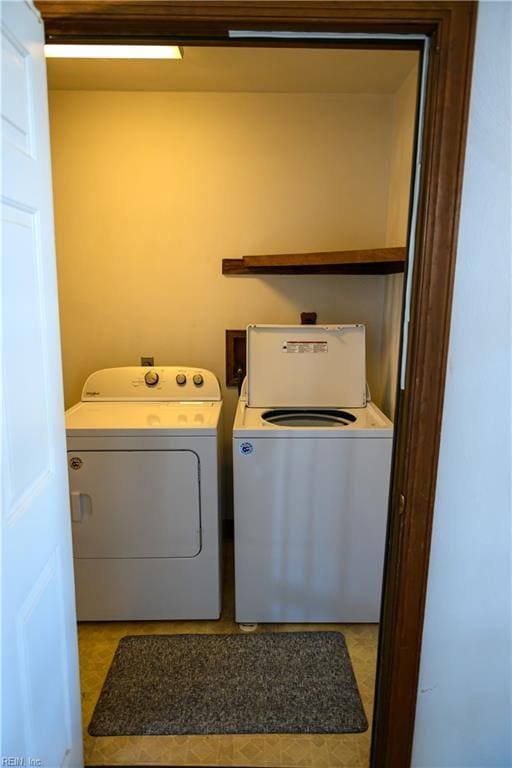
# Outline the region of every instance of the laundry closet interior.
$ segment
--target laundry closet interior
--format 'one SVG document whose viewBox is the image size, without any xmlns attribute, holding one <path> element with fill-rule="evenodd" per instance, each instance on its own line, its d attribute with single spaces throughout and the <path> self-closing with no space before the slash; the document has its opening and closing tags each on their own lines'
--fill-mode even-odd
<svg viewBox="0 0 512 768">
<path fill-rule="evenodd" d="M 219 508 L 221 523 L 222 608 L 220 616 L 121 620 L 116 616 L 79 622 L 79 638 L 85 757 L 89 765 L 125 764 L 359 766 L 368 765 L 378 634 L 378 622 L 259 622 L 255 632 L 333 630 L 344 634 L 369 727 L 365 732 L 341 734 L 277 734 L 92 736 L 86 731 L 118 642 L 124 635 L 241 633 L 235 614 L 233 538 L 237 536 L 233 497 L 233 424 L 244 370 L 240 371 L 240 347 L 230 347 L 248 326 L 299 326 L 302 313 L 316 314 L 316 326 L 364 326 L 367 396 L 391 422 L 395 420 L 413 162 L 417 124 L 420 57 L 418 50 L 300 47 L 190 47 L 183 48 L 183 59 L 175 61 L 55 59 L 47 60 L 57 261 L 65 405 L 67 410 L 80 401 L 86 380 L 98 370 L 141 366 L 141 357 L 154 358 L 150 369 L 164 377 L 185 375 L 196 402 L 201 392 L 211 392 L 211 407 L 218 397 L 207 372 L 218 379 L 223 410 L 218 429 Z M 123 602 L 130 603 L 129 583 L 116 585 Z M 311 546 L 315 544 L 315 504 L 311 504 Z M 204 540 L 186 554 L 193 558 L 204 546 Z M 150 499 L 155 488 L 149 484 L 140 493 Z M 192 376 L 206 376 L 194 390 Z M 175 580 L 168 589 L 182 589 Z"/>
</svg>

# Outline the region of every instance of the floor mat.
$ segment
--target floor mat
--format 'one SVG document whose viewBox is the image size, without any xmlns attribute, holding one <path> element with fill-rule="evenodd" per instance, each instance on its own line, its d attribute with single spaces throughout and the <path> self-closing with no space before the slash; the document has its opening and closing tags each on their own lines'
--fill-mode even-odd
<svg viewBox="0 0 512 768">
<path fill-rule="evenodd" d="M 89 732 L 92 736 L 244 734 L 249 733 L 344 733 L 365 731 L 368 727 L 343 635 L 337 632 L 263 633 L 248 635 L 163 635 L 126 636 L 120 641 L 90 723 Z"/>
</svg>

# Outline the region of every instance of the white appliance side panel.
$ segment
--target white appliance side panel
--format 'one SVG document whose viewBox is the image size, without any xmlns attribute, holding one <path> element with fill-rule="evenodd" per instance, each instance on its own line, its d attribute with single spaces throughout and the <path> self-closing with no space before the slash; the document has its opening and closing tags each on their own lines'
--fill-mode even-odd
<svg viewBox="0 0 512 768">
<path fill-rule="evenodd" d="M 253 452 L 247 452 L 243 439 L 234 439 L 234 484 L 236 621 L 243 622 L 375 622 L 379 620 L 392 444 L 392 439 L 364 439 L 344 440 L 300 439 L 276 440 L 265 438 L 251 441 Z"/>
<path fill-rule="evenodd" d="M 71 500 L 74 558 L 150 558 L 195 557 L 201 549 L 201 530 L 199 484 L 199 459 L 195 452 L 188 450 L 158 451 L 68 451 L 68 458 Z"/>
<path fill-rule="evenodd" d="M 79 621 L 200 620 L 218 620 L 221 610 L 221 598 L 219 572 L 219 546 L 194 558 L 82 559 L 75 560 L 75 570 L 77 605 L 77 616 Z"/>
<path fill-rule="evenodd" d="M 363 324 L 353 325 L 325 326 L 248 326 L 247 334 L 248 367 L 247 371 L 248 391 L 248 405 L 252 407 L 364 407 L 366 403 L 365 330 Z"/>
</svg>

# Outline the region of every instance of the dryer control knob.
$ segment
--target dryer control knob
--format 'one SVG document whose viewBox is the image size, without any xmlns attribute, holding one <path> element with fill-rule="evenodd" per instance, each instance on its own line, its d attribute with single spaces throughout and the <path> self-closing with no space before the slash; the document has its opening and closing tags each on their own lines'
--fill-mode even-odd
<svg viewBox="0 0 512 768">
<path fill-rule="evenodd" d="M 146 373 L 144 378 L 146 385 L 152 387 L 157 385 L 159 381 L 159 376 L 157 372 L 155 371 L 150 371 Z"/>
<path fill-rule="evenodd" d="M 196 386 L 202 386 L 204 382 L 204 379 L 202 375 L 200 374 L 195 374 L 193 377 L 193 381 Z"/>
<path fill-rule="evenodd" d="M 185 374 L 181 373 L 180 373 L 176 375 L 176 382 L 179 386 L 183 386 L 186 384 L 187 378 Z"/>
</svg>

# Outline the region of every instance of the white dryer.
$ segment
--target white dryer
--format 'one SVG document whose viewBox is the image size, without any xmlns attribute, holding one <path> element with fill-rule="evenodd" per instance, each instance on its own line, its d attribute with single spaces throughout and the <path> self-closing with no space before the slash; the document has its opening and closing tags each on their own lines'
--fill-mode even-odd
<svg viewBox="0 0 512 768">
<path fill-rule="evenodd" d="M 236 620 L 241 623 L 274 622 L 375 622 L 379 620 L 393 432 L 392 422 L 371 402 L 367 402 L 365 367 L 365 328 L 361 324 L 321 326 L 249 326 L 247 330 L 247 379 L 238 404 L 234 425 L 234 495 Z"/>
<path fill-rule="evenodd" d="M 67 443 L 78 620 L 218 619 L 221 608 L 219 493 L 219 426 L 222 404 L 218 379 L 208 370 L 181 367 L 125 367 L 96 371 L 85 381 L 81 401 L 66 412 Z"/>
</svg>

